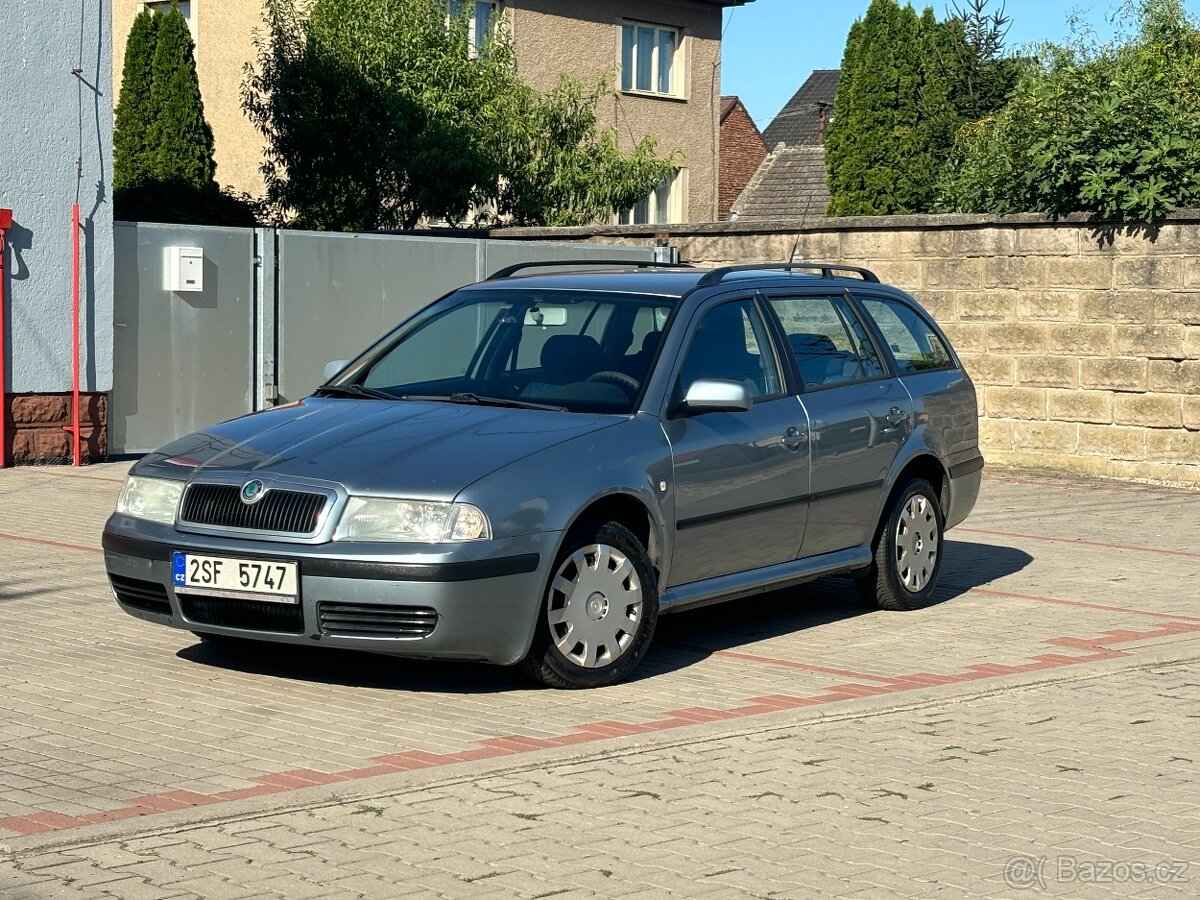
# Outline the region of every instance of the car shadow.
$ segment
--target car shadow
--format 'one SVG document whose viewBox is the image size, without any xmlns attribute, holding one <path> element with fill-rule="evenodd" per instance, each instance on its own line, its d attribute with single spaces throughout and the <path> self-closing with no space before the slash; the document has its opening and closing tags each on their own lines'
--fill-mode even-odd
<svg viewBox="0 0 1200 900">
<path fill-rule="evenodd" d="M 886 627 L 886 616 L 904 614 L 883 612 L 860 596 L 852 578 L 836 576 L 818 579 L 801 585 L 668 616 L 661 617 L 652 648 L 632 679 L 639 680 L 694 665 L 716 652 L 731 650 L 766 639 L 795 634 L 823 625 L 873 614 L 880 617 L 879 627 Z M 1034 559 L 1025 552 L 1006 546 L 948 540 L 937 589 L 930 607 L 947 603 L 971 590 L 1024 569 Z"/>
<path fill-rule="evenodd" d="M 517 669 L 473 663 L 413 660 L 347 650 L 247 641 L 243 644 L 221 645 L 198 642 L 177 652 L 178 657 L 198 664 L 286 680 L 419 693 L 480 694 L 534 689 L 534 685 Z M 786 589 L 662 617 L 649 653 L 631 680 L 640 680 L 689 667 L 718 652 L 879 611 L 862 601 L 849 577 L 828 577 Z M 1024 569 L 1033 557 L 1014 548 L 970 542 L 947 541 L 944 565 L 933 606 L 948 602 L 970 590 Z"/>
</svg>

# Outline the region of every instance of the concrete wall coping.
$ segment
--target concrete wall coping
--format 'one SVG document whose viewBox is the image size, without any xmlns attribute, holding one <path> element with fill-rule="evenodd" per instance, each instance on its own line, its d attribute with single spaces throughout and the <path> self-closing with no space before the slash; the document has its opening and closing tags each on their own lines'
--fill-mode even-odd
<svg viewBox="0 0 1200 900">
<path fill-rule="evenodd" d="M 972 214 L 919 215 L 833 218 L 829 217 L 803 217 L 787 219 L 743 219 L 711 223 L 646 226 L 599 225 L 565 228 L 527 227 L 499 227 L 486 230 L 489 237 L 538 240 L 554 237 L 562 239 L 604 237 L 643 238 L 660 234 L 681 235 L 728 235 L 858 231 L 935 230 L 961 228 L 1032 228 L 1072 226 L 1089 227 L 1097 231 L 1138 232 L 1153 233 L 1164 225 L 1200 224 L 1200 208 L 1175 211 L 1157 223 L 1124 223 L 1101 220 L 1089 213 L 1076 213 L 1055 218 L 1041 213 L 1016 214 L 1003 216 Z"/>
</svg>

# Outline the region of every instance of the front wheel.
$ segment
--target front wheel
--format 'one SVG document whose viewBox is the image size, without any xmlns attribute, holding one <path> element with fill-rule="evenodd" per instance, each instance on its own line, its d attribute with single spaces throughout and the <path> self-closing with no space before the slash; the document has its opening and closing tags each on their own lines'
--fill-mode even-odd
<svg viewBox="0 0 1200 900">
<path fill-rule="evenodd" d="M 861 594 L 884 610 L 912 610 L 927 606 L 932 600 L 941 566 L 944 528 L 944 519 L 936 491 L 925 479 L 912 479 L 898 492 L 886 514 L 875 541 L 873 565 L 855 580 Z"/>
<path fill-rule="evenodd" d="M 594 688 L 613 684 L 626 678 L 642 660 L 650 644 L 658 616 L 658 591 L 654 569 L 643 546 L 634 534 L 618 523 L 610 522 L 596 529 L 580 529 L 568 537 L 560 553 L 542 603 L 532 648 L 522 664 L 527 672 L 545 685 L 557 688 Z"/>
</svg>

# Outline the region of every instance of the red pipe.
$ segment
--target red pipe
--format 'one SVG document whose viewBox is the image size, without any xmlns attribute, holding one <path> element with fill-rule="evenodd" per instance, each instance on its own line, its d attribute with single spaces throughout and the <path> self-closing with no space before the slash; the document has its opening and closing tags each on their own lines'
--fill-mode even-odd
<svg viewBox="0 0 1200 900">
<path fill-rule="evenodd" d="M 6 317 L 5 298 L 5 274 L 4 267 L 6 250 L 5 237 L 7 229 L 12 226 L 12 211 L 8 209 L 0 209 L 0 468 L 7 466 L 7 394 L 5 340 L 5 321 Z"/>
<path fill-rule="evenodd" d="M 73 336 L 72 424 L 63 428 L 72 435 L 73 466 L 78 467 L 82 466 L 80 414 L 80 249 L 79 244 L 80 222 L 80 205 L 76 202 L 72 207 L 72 238 L 73 270 L 72 286 L 73 316 L 72 322 Z"/>
</svg>

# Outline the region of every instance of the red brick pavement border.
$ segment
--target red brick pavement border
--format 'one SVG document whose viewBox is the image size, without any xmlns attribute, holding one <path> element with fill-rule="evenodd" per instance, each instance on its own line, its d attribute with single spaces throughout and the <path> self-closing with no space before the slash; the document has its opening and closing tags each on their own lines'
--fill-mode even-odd
<svg viewBox="0 0 1200 900">
<path fill-rule="evenodd" d="M 45 812 L 0 819 L 0 829 L 20 835 L 32 835 L 175 810 L 287 792 L 324 784 L 359 780 L 398 772 L 444 766 L 460 762 L 510 756 L 624 736 L 658 732 L 709 722 L 719 722 L 872 696 L 903 693 L 937 685 L 968 683 L 1117 659 L 1129 655 L 1112 645 L 1200 632 L 1200 618 L 1059 599 L 978 589 L 985 592 L 1040 602 L 1059 603 L 1159 618 L 1165 621 L 1148 630 L 1112 629 L 1090 638 L 1060 636 L 1043 641 L 1051 647 L 1082 651 L 1082 655 L 1051 653 L 1035 655 L 1023 664 L 976 663 L 950 675 L 921 672 L 892 676 L 880 676 L 731 651 L 716 651 L 718 655 L 761 665 L 778 666 L 842 675 L 855 679 L 808 696 L 772 695 L 745 698 L 740 706 L 730 709 L 691 707 L 668 711 L 656 720 L 639 724 L 605 721 L 575 725 L 574 733 L 554 738 L 537 739 L 519 735 L 498 736 L 477 740 L 478 749 L 445 754 L 416 751 L 391 753 L 369 759 L 370 766 L 330 773 L 301 769 L 258 776 L 256 786 L 207 795 L 186 791 L 174 791 L 135 798 L 124 808 L 77 817 Z"/>
</svg>

